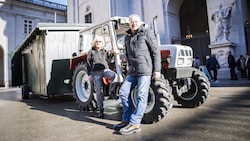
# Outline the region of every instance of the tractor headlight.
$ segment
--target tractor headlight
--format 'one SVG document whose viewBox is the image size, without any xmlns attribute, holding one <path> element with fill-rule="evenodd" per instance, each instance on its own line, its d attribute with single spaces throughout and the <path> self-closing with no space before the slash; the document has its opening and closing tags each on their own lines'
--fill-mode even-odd
<svg viewBox="0 0 250 141">
<path fill-rule="evenodd" d="M 177 65 L 183 65 L 184 63 L 184 58 L 178 58 L 177 63 Z"/>
</svg>

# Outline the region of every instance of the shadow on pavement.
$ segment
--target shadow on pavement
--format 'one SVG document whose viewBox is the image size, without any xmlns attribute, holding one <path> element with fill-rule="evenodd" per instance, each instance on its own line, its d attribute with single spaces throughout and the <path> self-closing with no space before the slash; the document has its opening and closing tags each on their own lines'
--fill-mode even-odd
<svg viewBox="0 0 250 141">
<path fill-rule="evenodd" d="M 97 118 L 96 119 L 97 111 L 84 111 L 78 107 L 78 106 L 75 102 L 73 95 L 69 95 L 57 96 L 54 98 L 44 99 L 39 97 L 41 96 L 38 95 L 30 95 L 30 99 L 22 100 L 20 101 L 24 102 L 31 107 L 30 109 L 34 110 L 38 110 L 53 114 L 62 116 L 67 117 L 73 120 L 88 122 L 105 126 L 108 128 L 112 128 L 114 126 L 113 125 L 103 122 L 99 121 L 101 120 Z M 111 106 L 108 100 L 104 103 L 105 106 L 105 110 L 104 112 L 106 121 L 107 120 L 112 120 L 117 121 L 121 119 L 121 115 L 120 110 L 115 107 L 117 105 Z M 107 105 L 105 105 L 105 104 L 109 104 Z"/>
<path fill-rule="evenodd" d="M 250 89 L 245 89 L 247 90 L 241 92 L 241 94 L 237 95 L 227 95 L 220 97 L 224 102 L 208 107 L 202 106 L 193 110 L 204 110 L 204 111 L 192 118 L 188 118 L 179 122 L 174 123 L 159 130 L 153 131 L 152 130 L 151 135 L 147 135 L 143 137 L 143 140 L 151 140 L 164 141 L 173 139 L 179 141 L 188 141 L 192 140 L 197 141 L 208 141 L 212 140 L 229 141 L 237 140 L 238 141 L 245 141 L 249 140 L 250 136 L 250 103 Z"/>
</svg>

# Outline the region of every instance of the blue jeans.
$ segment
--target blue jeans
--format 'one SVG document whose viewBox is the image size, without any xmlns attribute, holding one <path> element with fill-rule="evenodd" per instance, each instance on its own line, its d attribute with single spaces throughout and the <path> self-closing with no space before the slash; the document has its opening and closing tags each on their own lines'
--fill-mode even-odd
<svg viewBox="0 0 250 141">
<path fill-rule="evenodd" d="M 123 108 L 123 110 L 122 121 L 126 121 L 129 122 L 134 125 L 139 126 L 143 117 L 147 104 L 149 88 L 150 88 L 151 80 L 151 76 L 134 76 L 128 75 L 122 85 L 119 92 L 119 96 L 121 100 Z M 135 88 L 136 85 L 137 87 L 137 99 L 136 106 L 133 111 L 133 105 L 131 99 L 131 94 L 130 96 L 131 91 Z"/>
<path fill-rule="evenodd" d="M 109 86 L 109 95 L 112 91 L 113 93 L 117 83 L 117 74 L 111 70 L 110 69 L 106 69 L 102 71 L 95 71 L 90 73 L 92 74 L 95 86 L 97 100 L 97 104 L 99 111 L 104 110 L 103 105 L 103 94 L 101 90 L 102 89 L 103 81 L 102 79 L 103 77 L 112 79 L 112 81 L 110 85 Z"/>
</svg>

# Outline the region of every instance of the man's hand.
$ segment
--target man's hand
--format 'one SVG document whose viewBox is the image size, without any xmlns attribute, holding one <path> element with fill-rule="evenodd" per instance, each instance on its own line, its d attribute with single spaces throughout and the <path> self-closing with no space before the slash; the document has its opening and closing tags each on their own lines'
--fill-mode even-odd
<svg viewBox="0 0 250 141">
<path fill-rule="evenodd" d="M 91 75 L 89 75 L 89 80 L 92 81 L 93 81 L 93 76 Z"/>
<path fill-rule="evenodd" d="M 153 75 L 153 79 L 155 79 L 156 80 L 161 78 L 161 73 L 159 72 L 154 72 Z"/>
<path fill-rule="evenodd" d="M 116 48 L 113 46 L 112 47 L 111 53 L 113 53 L 115 55 L 120 54 L 120 51 Z"/>
</svg>

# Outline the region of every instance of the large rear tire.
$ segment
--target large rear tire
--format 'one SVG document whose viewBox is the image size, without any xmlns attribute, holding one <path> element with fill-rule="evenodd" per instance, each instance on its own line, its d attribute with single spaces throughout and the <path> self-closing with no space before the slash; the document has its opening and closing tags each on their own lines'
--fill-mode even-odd
<svg viewBox="0 0 250 141">
<path fill-rule="evenodd" d="M 166 80 L 160 79 L 158 80 L 153 80 L 150 87 L 149 92 L 148 100 L 146 109 L 144 113 L 144 116 L 142 120 L 143 123 L 152 123 L 160 121 L 163 118 L 168 114 L 173 105 L 173 101 L 174 99 L 172 94 L 172 90 L 170 86 L 169 87 L 169 82 Z M 132 102 L 134 106 L 135 106 L 137 102 L 136 97 L 136 91 L 137 93 L 136 87 L 131 93 Z"/>
<path fill-rule="evenodd" d="M 87 69 L 86 64 L 80 62 L 74 71 L 74 73 L 72 78 L 73 82 L 72 80 L 73 91 L 75 94 L 76 103 L 78 104 L 81 109 L 86 110 L 96 110 L 97 105 L 94 97 L 93 90 L 93 83 L 89 80 L 89 76 L 87 73 Z"/>
<path fill-rule="evenodd" d="M 187 91 L 189 92 L 184 93 L 180 96 L 177 96 L 176 98 L 177 102 L 183 106 L 183 107 L 192 108 L 197 107 L 204 103 L 208 98 L 210 95 L 210 83 L 206 76 L 201 71 L 197 70 L 196 69 L 193 73 L 191 80 L 191 88 Z"/>
</svg>

